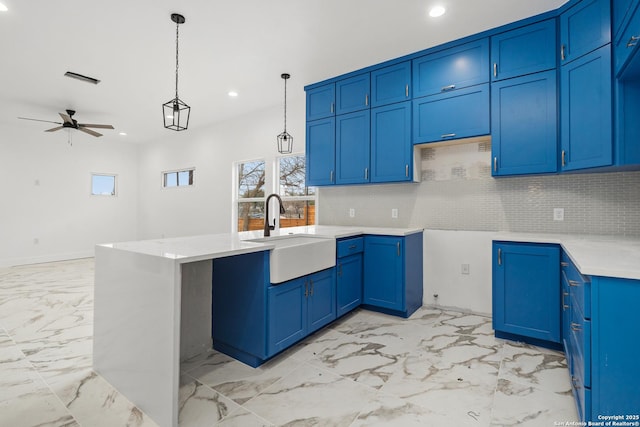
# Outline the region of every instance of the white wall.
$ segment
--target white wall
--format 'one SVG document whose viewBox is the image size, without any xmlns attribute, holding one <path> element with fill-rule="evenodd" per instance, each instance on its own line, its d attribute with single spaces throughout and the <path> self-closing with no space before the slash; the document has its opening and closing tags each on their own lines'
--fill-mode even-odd
<svg viewBox="0 0 640 427">
<path fill-rule="evenodd" d="M 137 197 L 137 147 L 120 141 L 98 139 L 82 134 L 73 134 L 73 145 L 68 145 L 68 132 L 45 133 L 36 129 L 25 131 L 24 127 L 3 126 L 0 130 L 0 193 L 2 197 L 2 207 L 0 211 L 0 266 L 4 266 L 60 260 L 92 255 L 96 243 L 136 239 Z M 91 172 L 117 174 L 118 190 L 117 197 L 91 196 Z"/>
<path fill-rule="evenodd" d="M 211 126 L 182 132 L 167 131 L 166 139 L 146 144 L 140 148 L 139 175 L 140 186 L 138 226 L 140 238 L 144 239 L 212 233 L 229 233 L 232 229 L 232 194 L 233 162 L 263 158 L 266 162 L 268 178 L 273 174 L 272 165 L 277 155 L 276 136 L 283 131 L 283 107 L 275 107 Z M 305 101 L 303 97 L 288 99 L 287 130 L 294 138 L 294 153 L 304 153 L 305 129 Z M 163 189 L 161 185 L 161 173 L 165 170 L 195 167 L 194 187 L 188 188 Z M 191 116 L 191 126 L 195 126 L 199 117 Z"/>
</svg>

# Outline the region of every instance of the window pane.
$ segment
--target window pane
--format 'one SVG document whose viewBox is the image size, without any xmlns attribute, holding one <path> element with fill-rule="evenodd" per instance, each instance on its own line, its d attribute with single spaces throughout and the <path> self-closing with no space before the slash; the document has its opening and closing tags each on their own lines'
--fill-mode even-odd
<svg viewBox="0 0 640 427">
<path fill-rule="evenodd" d="M 284 201 L 285 214 L 280 215 L 280 228 L 298 226 L 315 225 L 315 201 L 311 200 L 300 200 L 298 201 Z"/>
<path fill-rule="evenodd" d="M 305 156 L 287 156 L 279 159 L 279 166 L 280 176 L 279 191 L 281 196 L 298 196 L 315 195 L 315 188 L 306 186 L 305 179 Z"/>
<path fill-rule="evenodd" d="M 238 202 L 238 231 L 261 230 L 264 226 L 264 202 Z"/>
<path fill-rule="evenodd" d="M 247 198 L 264 197 L 265 171 L 265 161 L 255 161 L 253 162 L 247 162 L 238 164 L 238 199 Z"/>
<path fill-rule="evenodd" d="M 115 196 L 115 175 L 92 175 L 92 195 L 106 195 Z"/>
<path fill-rule="evenodd" d="M 176 172 L 172 172 L 168 173 L 165 173 L 165 187 L 174 187 L 178 185 L 178 180 L 177 182 L 178 177 L 178 173 Z"/>
<path fill-rule="evenodd" d="M 178 186 L 186 186 L 190 185 L 190 179 L 191 171 L 179 171 L 178 173 L 177 171 L 178 180 L 177 178 Z"/>
</svg>

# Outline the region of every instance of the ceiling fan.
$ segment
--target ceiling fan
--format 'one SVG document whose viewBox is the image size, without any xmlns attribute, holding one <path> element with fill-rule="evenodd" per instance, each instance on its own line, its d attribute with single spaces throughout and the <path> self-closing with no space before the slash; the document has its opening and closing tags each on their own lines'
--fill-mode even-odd
<svg viewBox="0 0 640 427">
<path fill-rule="evenodd" d="M 46 132 L 52 132 L 67 128 L 78 130 L 99 138 L 102 134 L 88 128 L 114 129 L 113 125 L 95 124 L 89 124 L 79 123 L 72 117 L 76 112 L 67 108 L 66 113 L 58 113 L 63 120 L 63 122 L 56 122 L 52 121 L 20 117 L 17 118 L 20 119 L 52 123 L 61 125 L 44 131 Z"/>
</svg>

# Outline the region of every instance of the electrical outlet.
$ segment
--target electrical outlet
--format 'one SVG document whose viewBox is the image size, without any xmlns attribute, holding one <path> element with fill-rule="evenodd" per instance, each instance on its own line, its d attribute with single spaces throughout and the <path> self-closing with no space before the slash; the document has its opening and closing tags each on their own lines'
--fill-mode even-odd
<svg viewBox="0 0 640 427">
<path fill-rule="evenodd" d="M 395 219 L 399 218 L 398 217 L 398 209 L 394 208 L 391 211 L 391 217 Z"/>
<path fill-rule="evenodd" d="M 554 208 L 553 211 L 553 217 L 554 221 L 563 221 L 564 219 L 564 209 L 562 208 Z"/>
<path fill-rule="evenodd" d="M 461 274 L 465 275 L 469 275 L 470 273 L 470 265 L 468 264 L 461 264 Z"/>
<path fill-rule="evenodd" d="M 349 211 L 349 217 L 354 218 L 355 216 L 355 210 L 354 208 L 350 208 Z"/>
</svg>

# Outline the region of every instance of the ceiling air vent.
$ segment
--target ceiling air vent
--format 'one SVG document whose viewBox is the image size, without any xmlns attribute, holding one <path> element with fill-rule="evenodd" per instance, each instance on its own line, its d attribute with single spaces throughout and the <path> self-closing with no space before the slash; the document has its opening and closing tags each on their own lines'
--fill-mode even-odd
<svg viewBox="0 0 640 427">
<path fill-rule="evenodd" d="M 63 75 L 72 78 L 93 84 L 97 84 L 101 81 L 100 80 L 90 77 L 86 76 L 76 73 L 68 71 Z"/>
</svg>

